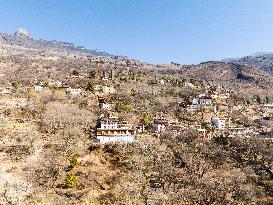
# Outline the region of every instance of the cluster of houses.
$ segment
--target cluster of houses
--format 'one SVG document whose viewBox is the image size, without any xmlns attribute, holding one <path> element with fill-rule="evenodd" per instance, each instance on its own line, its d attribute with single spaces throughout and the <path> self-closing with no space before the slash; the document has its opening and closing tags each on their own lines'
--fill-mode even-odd
<svg viewBox="0 0 273 205">
<path fill-rule="evenodd" d="M 203 138 L 209 139 L 215 136 L 223 135 L 231 137 L 236 136 L 241 136 L 246 137 L 256 135 L 260 135 L 272 132 L 271 127 L 264 125 L 246 126 L 244 125 L 232 124 L 229 114 L 233 111 L 240 111 L 249 117 L 250 115 L 252 120 L 273 120 L 273 104 L 264 104 L 244 106 L 245 105 L 234 105 L 229 108 L 229 99 L 233 91 L 224 89 L 220 86 L 212 87 L 206 87 L 205 92 L 196 96 L 192 99 L 189 98 L 186 102 L 180 103 L 180 105 L 185 113 L 190 113 L 193 115 L 202 113 L 202 119 L 203 123 L 197 124 L 201 122 L 193 123 L 188 122 L 187 125 L 176 122 L 161 116 L 153 118 L 152 122 L 152 126 L 147 129 L 143 124 L 134 128 L 128 125 L 126 121 L 117 117 L 113 111 L 116 106 L 108 100 L 107 95 L 115 93 L 116 91 L 112 84 L 108 82 L 108 86 L 99 84 L 94 86 L 94 90 L 102 97 L 98 97 L 99 107 L 101 113 L 95 130 L 96 138 L 96 142 L 101 143 L 117 142 L 128 143 L 134 142 L 136 139 L 136 134 L 146 134 L 153 133 L 160 134 L 166 132 L 176 135 L 183 133 L 186 129 L 195 128 Z M 36 81 L 34 87 L 35 92 L 41 92 L 46 87 L 53 87 L 61 90 L 65 90 L 67 94 L 74 95 L 78 95 L 82 93 L 82 88 L 69 85 L 60 81 L 51 81 L 44 83 Z M 98 66 L 96 72 L 96 78 L 103 80 L 112 80 L 114 75 L 113 70 L 106 70 L 100 71 Z M 13 93 L 15 88 L 11 86 L 0 88 L 0 93 L 5 94 Z M 159 82 L 164 85 L 164 79 Z M 206 115 L 207 119 L 204 119 L 204 115 Z"/>
<path fill-rule="evenodd" d="M 179 126 L 177 122 L 174 122 L 165 118 L 161 116 L 162 117 L 155 117 L 153 120 L 152 128 L 151 131 L 156 133 L 160 133 L 167 132 L 171 133 L 175 135 L 178 135 L 182 133 L 185 129 L 185 127 L 180 125 Z"/>
<path fill-rule="evenodd" d="M 82 91 L 82 89 L 78 86 L 71 86 L 67 84 L 65 84 L 59 81 L 55 81 L 57 82 L 53 84 L 52 83 L 48 83 L 47 86 L 56 86 L 55 87 L 60 90 L 65 90 L 67 94 L 74 95 L 79 95 Z M 41 92 L 46 86 L 44 83 L 39 82 L 35 82 L 34 88 L 35 92 Z"/>
<path fill-rule="evenodd" d="M 113 104 L 105 97 L 98 97 L 99 104 L 99 108 L 101 112 L 101 115 L 98 121 L 95 132 L 96 134 L 96 143 L 104 143 L 117 142 L 130 143 L 135 141 L 135 137 L 136 133 L 144 133 L 146 130 L 144 125 L 139 126 L 135 129 L 128 125 L 126 121 L 117 117 L 117 116 L 113 115 L 114 104 Z M 174 134 L 174 135 L 178 135 L 182 133 L 186 128 L 161 116 L 162 117 L 155 117 L 153 120 L 152 127 L 150 131 L 155 133 L 160 134 L 164 132 L 170 132 Z"/>
<path fill-rule="evenodd" d="M 231 118 L 229 115 L 229 109 L 223 112 L 216 108 L 218 105 L 217 100 L 221 99 L 221 102 L 226 102 L 229 98 L 230 92 L 223 93 L 223 89 L 219 88 L 220 91 L 210 89 L 203 94 L 199 95 L 192 100 L 192 104 L 189 106 L 195 106 L 196 110 L 193 112 L 206 112 L 210 117 L 203 121 L 204 123 L 198 126 L 191 124 L 184 125 L 161 116 L 153 118 L 152 125 L 148 129 L 142 124 L 135 129 L 127 125 L 126 121 L 119 118 L 112 114 L 112 112 L 115 106 L 105 97 L 99 97 L 99 107 L 102 113 L 98 121 L 96 129 L 96 140 L 98 143 L 119 142 L 129 143 L 135 141 L 136 134 L 154 133 L 161 134 L 166 132 L 171 133 L 174 135 L 178 135 L 182 133 L 187 129 L 192 128 L 196 128 L 202 138 L 210 139 L 212 137 L 221 135 L 231 137 L 239 136 L 244 137 L 249 137 L 272 131 L 263 126 L 257 127 L 233 124 Z M 269 118 L 273 117 L 273 105 L 261 105 L 252 108 L 259 113 L 258 119 Z M 242 109 L 242 106 L 234 106 L 231 110 L 238 110 Z M 188 110 L 189 105 L 185 106 Z"/>
<path fill-rule="evenodd" d="M 200 125 L 196 127 L 197 130 L 203 138 L 210 138 L 221 135 L 226 136 L 233 137 L 237 136 L 242 137 L 261 136 L 272 133 L 271 127 L 266 125 L 261 125 L 257 124 L 249 126 L 245 125 L 240 125 L 232 122 L 230 114 L 234 111 L 238 111 L 242 113 L 252 120 L 260 120 L 269 121 L 273 119 L 273 105 L 271 104 L 250 105 L 246 107 L 242 105 L 233 106 L 229 106 L 229 102 L 230 95 L 234 92 L 231 90 L 226 90 L 219 86 L 217 87 L 206 87 L 206 92 L 197 96 L 190 101 L 180 103 L 186 113 L 202 113 L 203 125 Z M 205 120 L 203 116 L 208 116 Z"/>
<path fill-rule="evenodd" d="M 202 109 L 217 109 L 221 106 L 223 106 L 223 103 L 219 105 L 217 102 L 218 101 L 225 102 L 229 99 L 230 95 L 233 91 L 231 90 L 226 90 L 221 87 L 222 86 L 214 87 L 207 86 L 206 88 L 206 92 L 197 96 L 198 97 L 193 98 L 192 101 L 187 103 L 188 104 L 183 104 L 184 107 L 187 112 L 197 112 L 201 110 Z"/>
</svg>

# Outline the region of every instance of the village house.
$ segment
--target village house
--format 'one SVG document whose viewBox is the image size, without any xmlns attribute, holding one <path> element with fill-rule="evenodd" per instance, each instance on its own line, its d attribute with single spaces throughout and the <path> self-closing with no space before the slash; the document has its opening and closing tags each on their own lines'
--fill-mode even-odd
<svg viewBox="0 0 273 205">
<path fill-rule="evenodd" d="M 134 133 L 134 129 L 127 127 L 125 122 L 123 122 L 118 118 L 110 115 L 106 117 L 104 116 L 100 118 L 96 129 L 96 142 L 101 143 L 119 142 L 130 143 L 135 141 Z"/>
<path fill-rule="evenodd" d="M 203 97 L 199 97 L 199 103 L 200 105 L 204 105 L 211 106 L 212 104 L 212 97 L 206 96 L 201 96 Z"/>
<path fill-rule="evenodd" d="M 167 119 L 163 118 L 156 118 L 158 119 L 154 119 L 153 126 L 153 128 L 156 133 L 160 133 L 165 131 L 167 126 L 171 125 L 170 124 L 170 123 Z"/>
<path fill-rule="evenodd" d="M 206 93 L 201 95 L 200 97 L 203 96 L 208 96 L 212 98 L 213 99 L 223 99 L 225 100 L 229 98 L 230 94 L 230 93 L 226 91 L 219 85 L 217 86 L 213 86 L 209 87 L 211 86 L 206 87 Z"/>
<path fill-rule="evenodd" d="M 180 126 L 173 122 L 171 122 L 168 120 L 164 118 L 155 118 L 153 124 L 153 128 L 154 132 L 159 133 L 166 132 L 170 132 L 175 135 L 181 134 L 182 132 L 185 128 Z"/>
<path fill-rule="evenodd" d="M 161 85 L 164 85 L 165 83 L 166 82 L 162 79 L 159 81 Z"/>
<path fill-rule="evenodd" d="M 213 117 L 211 119 L 211 123 L 214 128 L 223 130 L 224 129 L 225 129 L 226 124 L 226 120 L 225 118 Z"/>
<path fill-rule="evenodd" d="M 34 84 L 34 88 L 35 92 L 41 92 L 43 90 L 43 86 L 40 84 L 36 84 L 35 86 Z"/>
<path fill-rule="evenodd" d="M 223 93 L 221 94 L 219 94 L 218 98 L 221 99 L 228 99 L 230 97 L 229 93 L 224 93 L 226 94 Z"/>
<path fill-rule="evenodd" d="M 194 105 L 198 105 L 199 103 L 199 98 L 194 98 L 192 101 L 193 106 Z"/>
<path fill-rule="evenodd" d="M 197 112 L 198 110 L 198 106 L 195 104 L 191 105 L 189 105 L 186 107 L 186 111 L 189 112 Z"/>
<path fill-rule="evenodd" d="M 143 124 L 141 124 L 136 127 L 136 132 L 139 133 L 143 133 L 147 131 L 147 127 Z"/>
<path fill-rule="evenodd" d="M 240 136 L 246 136 L 254 132 L 252 131 L 254 130 L 248 129 L 250 128 L 238 127 L 231 127 L 228 129 L 229 137 Z"/>
<path fill-rule="evenodd" d="M 209 96 L 213 99 L 217 99 L 219 96 L 216 94 L 212 94 Z"/>
<path fill-rule="evenodd" d="M 228 111 L 229 107 L 228 108 L 228 104 L 222 103 L 216 103 L 218 102 L 214 103 L 214 107 L 213 108 L 215 113 L 218 112 L 224 112 Z"/>
<path fill-rule="evenodd" d="M 112 94 L 116 92 L 116 89 L 112 86 L 102 86 L 102 92 L 106 94 Z"/>
<path fill-rule="evenodd" d="M 0 88 L 0 93 L 4 95 L 10 95 L 14 93 L 14 88 L 12 87 L 4 87 Z"/>
<path fill-rule="evenodd" d="M 208 130 L 204 128 L 201 127 L 197 129 L 198 133 L 199 133 L 199 137 L 203 138 L 204 139 L 208 139 L 208 140 L 213 138 L 214 136 L 214 134 L 212 130 Z"/>
<path fill-rule="evenodd" d="M 112 110 L 114 108 L 114 104 L 110 103 L 110 101 L 105 97 L 98 97 L 99 104 L 99 108 L 102 110 L 105 110 L 103 109 L 108 110 Z"/>
<path fill-rule="evenodd" d="M 61 87 L 63 83 L 61 81 L 55 80 L 57 81 L 51 80 L 48 81 L 48 86 L 57 86 L 55 87 L 60 88 Z"/>
<path fill-rule="evenodd" d="M 271 118 L 273 115 L 273 104 L 264 104 L 266 105 L 262 105 L 260 109 L 258 110 L 260 110 L 260 114 L 262 118 Z"/>
<path fill-rule="evenodd" d="M 186 81 L 185 86 L 189 87 L 193 89 L 197 88 L 198 87 L 193 84 L 189 82 L 187 82 Z"/>
<path fill-rule="evenodd" d="M 99 79 L 104 81 L 113 80 L 115 75 L 115 68 L 105 68 L 105 67 L 101 69 L 100 67 L 100 63 L 98 63 L 96 64 L 96 68 L 95 70 L 96 74 L 95 76 L 98 81 Z"/>
<path fill-rule="evenodd" d="M 74 78 L 78 78 L 83 79 L 88 78 L 88 74 L 86 73 L 79 73 L 78 71 L 74 70 L 72 73 L 65 77 L 68 79 Z"/>
<path fill-rule="evenodd" d="M 81 93 L 81 88 L 75 88 L 70 87 L 66 88 L 67 93 L 73 95 L 77 95 Z"/>
<path fill-rule="evenodd" d="M 204 95 L 199 95 L 199 96 L 198 98 L 194 98 L 192 101 L 192 104 L 195 105 L 201 105 L 212 106 L 212 97 Z"/>
<path fill-rule="evenodd" d="M 95 84 L 94 86 L 94 90 L 97 91 L 98 91 L 102 90 L 102 86 L 98 84 Z"/>
<path fill-rule="evenodd" d="M 176 125 L 169 125 L 171 126 L 167 126 L 165 130 L 167 132 L 172 132 L 170 133 L 174 134 L 174 136 L 180 135 L 185 129 L 186 128 Z"/>
<path fill-rule="evenodd" d="M 112 69 L 110 70 L 105 70 L 101 71 L 102 73 L 101 79 L 105 81 L 106 80 L 112 80 L 114 76 L 114 70 Z"/>
</svg>

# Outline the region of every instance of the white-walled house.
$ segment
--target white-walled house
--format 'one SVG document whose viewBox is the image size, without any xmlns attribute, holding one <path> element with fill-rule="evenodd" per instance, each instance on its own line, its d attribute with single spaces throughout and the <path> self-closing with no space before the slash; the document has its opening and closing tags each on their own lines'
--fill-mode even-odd
<svg viewBox="0 0 273 205">
<path fill-rule="evenodd" d="M 41 85 L 34 85 L 35 92 L 41 92 L 43 90 L 43 86 Z"/>
<path fill-rule="evenodd" d="M 153 127 L 155 132 L 160 133 L 165 131 L 167 126 L 169 126 L 169 124 L 170 124 L 168 120 L 163 118 L 158 118 L 160 119 L 154 119 Z"/>
<path fill-rule="evenodd" d="M 212 126 L 216 128 L 217 129 L 225 129 L 226 124 L 226 120 L 225 118 L 213 117 L 212 116 L 211 121 Z"/>
<path fill-rule="evenodd" d="M 198 110 L 198 106 L 195 104 L 191 105 L 189 105 L 186 107 L 186 111 L 189 112 L 197 112 Z"/>
<path fill-rule="evenodd" d="M 0 87 L 0 93 L 2 94 L 6 94 L 4 95 L 9 94 L 13 94 L 14 92 L 14 88 L 12 87 L 2 87 L 1 89 Z"/>
<path fill-rule="evenodd" d="M 81 93 L 81 88 L 73 88 L 69 87 L 66 89 L 67 93 L 68 93 L 72 95 L 77 95 Z"/>
<path fill-rule="evenodd" d="M 227 130 L 229 131 L 229 135 L 230 137 L 235 136 L 242 136 L 247 137 L 253 134 L 255 134 L 252 128 L 236 127 L 231 127 Z"/>
<path fill-rule="evenodd" d="M 211 106 L 212 104 L 212 97 L 208 96 L 201 95 L 197 98 L 195 98 L 192 100 L 192 104 L 195 105 L 204 105 Z"/>
<path fill-rule="evenodd" d="M 114 108 L 114 104 L 110 103 L 107 98 L 103 97 L 100 97 L 98 98 L 99 102 L 99 106 L 101 110 L 112 110 Z"/>
<path fill-rule="evenodd" d="M 112 86 L 102 86 L 102 92 L 107 94 L 111 94 L 116 93 L 116 89 Z"/>
<path fill-rule="evenodd" d="M 205 96 L 203 97 L 199 97 L 199 104 L 202 105 L 206 105 L 211 106 L 212 104 L 212 97 Z"/>
<path fill-rule="evenodd" d="M 101 117 L 99 120 L 96 130 L 96 142 L 101 143 L 121 142 L 124 143 L 130 143 L 135 141 L 134 133 L 134 129 L 128 127 L 124 125 L 124 123 L 116 117 L 110 116 L 108 117 Z"/>
<path fill-rule="evenodd" d="M 192 101 L 193 106 L 194 105 L 198 105 L 199 103 L 199 98 L 194 98 Z"/>
<path fill-rule="evenodd" d="M 219 99 L 228 99 L 230 97 L 229 93 L 224 93 L 226 94 L 219 94 Z"/>
</svg>

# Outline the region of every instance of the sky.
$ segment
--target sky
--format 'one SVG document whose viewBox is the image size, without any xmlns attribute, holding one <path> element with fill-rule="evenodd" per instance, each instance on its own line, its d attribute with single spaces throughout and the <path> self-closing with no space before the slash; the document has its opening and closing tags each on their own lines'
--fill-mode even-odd
<svg viewBox="0 0 273 205">
<path fill-rule="evenodd" d="M 98 49 L 116 55 L 122 55 L 152 63 L 167 63 L 174 62 L 184 64 L 194 64 L 210 60 L 220 60 L 226 58 L 243 56 L 258 52 L 273 52 L 273 0 L 268 0 L 0 0 L 0 32 L 12 34 L 20 27 L 26 28 L 35 39 L 57 40 L 69 42 L 91 49 Z"/>
</svg>

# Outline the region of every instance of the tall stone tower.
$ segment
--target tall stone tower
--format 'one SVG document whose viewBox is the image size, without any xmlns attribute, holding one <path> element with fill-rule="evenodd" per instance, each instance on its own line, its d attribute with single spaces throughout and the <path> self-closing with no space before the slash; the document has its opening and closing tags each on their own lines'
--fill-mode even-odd
<svg viewBox="0 0 273 205">
<path fill-rule="evenodd" d="M 112 68 L 110 72 L 110 79 L 113 80 L 114 78 L 115 72 L 113 68 Z"/>
<path fill-rule="evenodd" d="M 99 63 L 96 63 L 96 79 L 99 79 L 100 77 L 100 70 L 99 65 L 100 67 Z"/>
</svg>

